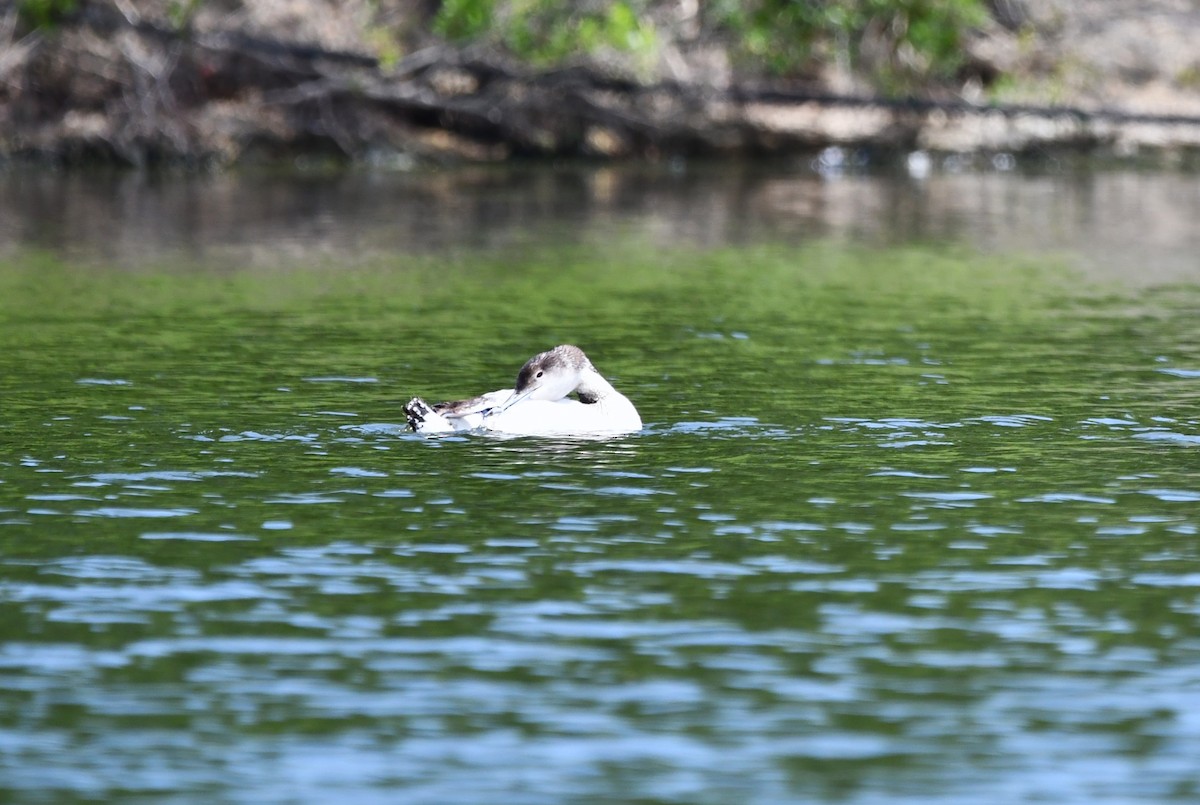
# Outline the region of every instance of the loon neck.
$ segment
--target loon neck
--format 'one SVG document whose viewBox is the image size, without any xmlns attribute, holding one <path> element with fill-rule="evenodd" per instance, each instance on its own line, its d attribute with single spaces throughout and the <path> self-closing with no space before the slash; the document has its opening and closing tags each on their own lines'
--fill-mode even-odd
<svg viewBox="0 0 1200 805">
<path fill-rule="evenodd" d="M 575 390 L 581 402 L 588 403 L 595 403 L 617 393 L 614 387 L 601 375 L 593 368 L 589 366 L 583 369 L 580 374 L 580 380 Z"/>
</svg>

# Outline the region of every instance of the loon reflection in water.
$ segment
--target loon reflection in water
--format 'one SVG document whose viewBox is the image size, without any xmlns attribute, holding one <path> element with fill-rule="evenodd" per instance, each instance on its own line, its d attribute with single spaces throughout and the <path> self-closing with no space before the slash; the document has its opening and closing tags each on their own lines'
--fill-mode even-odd
<svg viewBox="0 0 1200 805">
<path fill-rule="evenodd" d="M 519 371 L 515 388 L 492 391 L 474 398 L 430 405 L 417 396 L 403 407 L 410 427 L 416 433 L 433 434 L 475 430 L 516 435 L 575 435 L 635 432 L 642 428 L 640 416 L 631 401 L 615 389 L 596 369 L 581 349 L 571 345 L 561 345 L 530 358 Z M 569 398 L 574 392 L 578 399 Z"/>
</svg>

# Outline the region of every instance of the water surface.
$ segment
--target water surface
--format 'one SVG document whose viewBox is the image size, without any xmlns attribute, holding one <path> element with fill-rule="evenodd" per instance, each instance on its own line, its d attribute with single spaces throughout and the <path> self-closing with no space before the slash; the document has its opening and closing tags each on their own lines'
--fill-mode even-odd
<svg viewBox="0 0 1200 805">
<path fill-rule="evenodd" d="M 8 209 L 0 272 L 0 788 L 13 801 L 322 802 L 474 803 L 498 795 L 519 803 L 1191 801 L 1200 795 L 1200 482 L 1196 466 L 1200 333 L 1196 322 L 1194 178 L 1167 175 L 939 174 L 926 184 L 891 176 L 823 176 L 805 167 L 719 174 L 566 172 L 193 179 L 138 186 L 130 179 L 0 176 Z M 412 393 L 454 396 L 507 385 L 532 351 L 575 341 L 643 411 L 644 433 L 606 440 L 421 438 L 405 432 L 399 406 Z"/>
</svg>

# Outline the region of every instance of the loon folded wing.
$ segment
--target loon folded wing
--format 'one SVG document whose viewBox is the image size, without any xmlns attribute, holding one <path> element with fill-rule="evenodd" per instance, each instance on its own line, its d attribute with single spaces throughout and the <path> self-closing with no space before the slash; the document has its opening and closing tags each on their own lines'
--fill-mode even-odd
<svg viewBox="0 0 1200 805">
<path fill-rule="evenodd" d="M 416 433 L 444 433 L 477 429 L 482 426 L 491 410 L 506 401 L 513 393 L 510 388 L 486 393 L 470 399 L 444 402 L 430 405 L 419 397 L 415 397 L 403 407 L 409 427 Z"/>
</svg>

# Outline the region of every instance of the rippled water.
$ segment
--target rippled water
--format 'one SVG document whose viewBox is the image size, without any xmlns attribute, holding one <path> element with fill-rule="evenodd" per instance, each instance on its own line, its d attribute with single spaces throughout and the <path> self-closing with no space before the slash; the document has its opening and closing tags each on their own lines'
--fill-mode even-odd
<svg viewBox="0 0 1200 805">
<path fill-rule="evenodd" d="M 384 244 L 306 263 L 268 238 L 266 260 L 212 246 L 185 259 L 169 243 L 133 260 L 85 245 L 47 252 L 17 237 L 0 269 L 0 793 L 13 800 L 475 803 L 496 795 L 517 803 L 1191 801 L 1200 795 L 1200 479 L 1197 469 L 1200 327 L 1182 239 L 1164 236 L 1143 258 L 1172 265 L 1170 288 L 1106 284 L 1077 266 L 1087 251 L 925 243 L 927 230 L 863 247 L 777 228 L 736 243 L 664 243 L 614 212 L 580 238 L 505 219 L 469 243 L 418 254 Z M 645 432 L 612 440 L 424 439 L 405 433 L 398 405 L 412 393 L 457 395 L 505 385 L 531 352 L 575 340 L 642 410 Z M 729 197 L 675 197 L 681 217 Z M 1014 198 L 1042 179 L 1008 176 Z M 333 216 L 329 232 L 354 232 L 355 219 Z M 890 180 L 879 180 L 882 198 L 904 196 Z"/>
</svg>

